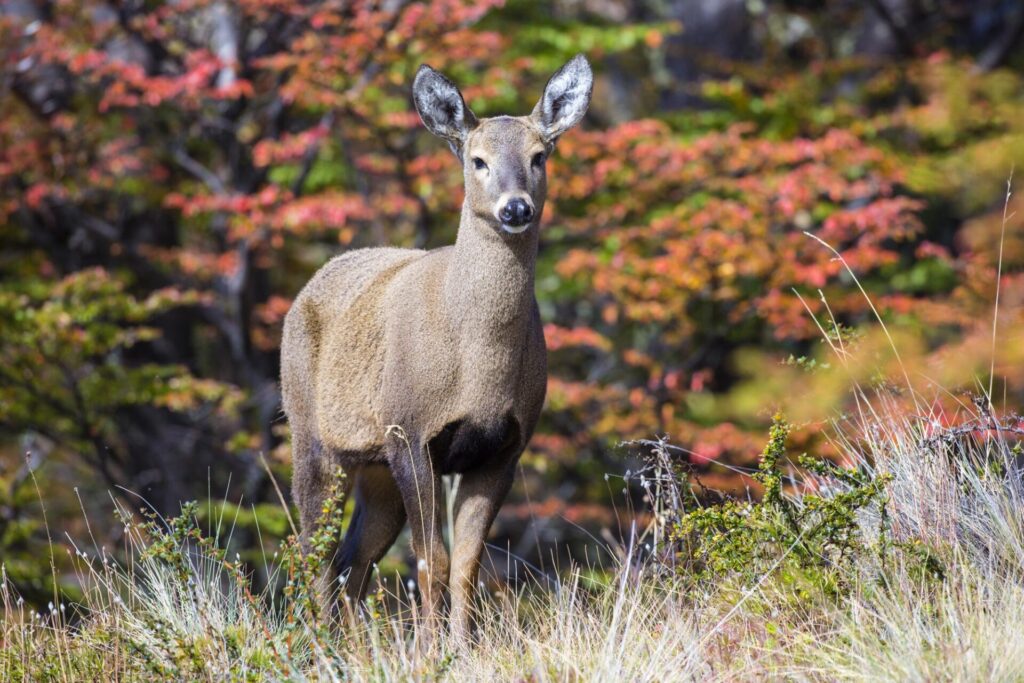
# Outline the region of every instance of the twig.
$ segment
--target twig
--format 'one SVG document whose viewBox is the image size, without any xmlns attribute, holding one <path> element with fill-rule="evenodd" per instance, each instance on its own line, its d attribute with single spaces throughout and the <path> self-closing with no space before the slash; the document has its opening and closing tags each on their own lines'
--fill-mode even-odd
<svg viewBox="0 0 1024 683">
<path fill-rule="evenodd" d="M 815 234 L 807 231 L 803 231 L 805 235 L 815 240 L 832 252 L 848 272 L 867 302 L 879 323 L 894 353 L 896 359 L 900 367 L 909 391 L 912 397 L 916 398 L 912 382 L 893 339 L 882 317 L 853 270 L 842 255 L 833 247 Z"/>
<path fill-rule="evenodd" d="M 1007 183 L 1007 189 L 1001 226 L 997 268 L 996 287 L 993 320 L 991 355 L 990 378 L 987 397 L 991 410 L 994 379 L 999 304 L 1001 288 L 1001 277 L 1006 226 L 1009 219 L 1013 217 L 1013 213 L 1008 216 L 1008 210 L 1012 192 L 1012 180 L 1014 168 L 1012 168 Z"/>
</svg>

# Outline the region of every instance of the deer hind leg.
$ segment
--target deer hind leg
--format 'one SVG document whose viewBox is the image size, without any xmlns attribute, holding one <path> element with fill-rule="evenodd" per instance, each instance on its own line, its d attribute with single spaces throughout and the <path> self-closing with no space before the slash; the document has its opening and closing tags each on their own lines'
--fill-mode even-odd
<svg viewBox="0 0 1024 683">
<path fill-rule="evenodd" d="M 322 447 L 318 439 L 303 430 L 294 430 L 292 439 L 293 457 L 293 498 L 299 511 L 300 531 L 300 540 L 304 554 L 311 551 L 311 539 L 316 532 L 321 519 L 323 508 L 333 481 L 334 471 L 329 466 Z M 325 614 L 329 613 L 336 600 L 336 566 L 329 560 L 336 554 L 337 545 L 327 549 L 327 562 L 316 587 L 321 607 Z"/>
<path fill-rule="evenodd" d="M 374 566 L 381 559 L 394 542 L 405 523 L 406 514 L 400 491 L 386 465 L 367 465 L 359 468 L 355 474 L 354 490 L 355 504 L 345 537 L 335 561 L 336 570 L 345 584 L 346 595 L 354 605 L 365 597 Z"/>
<path fill-rule="evenodd" d="M 388 459 L 390 469 L 402 497 L 409 521 L 413 551 L 417 559 L 417 572 L 419 589 L 421 594 L 425 642 L 432 642 L 434 634 L 438 631 L 449 571 L 449 557 L 442 531 L 444 504 L 445 499 L 441 475 L 434 470 L 424 443 L 415 439 L 408 440 L 403 439 L 392 449 Z"/>
</svg>

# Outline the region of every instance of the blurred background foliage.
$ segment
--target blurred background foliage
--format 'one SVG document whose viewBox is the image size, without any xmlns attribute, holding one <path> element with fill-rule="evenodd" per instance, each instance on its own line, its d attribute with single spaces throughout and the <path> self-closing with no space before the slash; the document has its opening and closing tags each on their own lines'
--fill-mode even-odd
<svg viewBox="0 0 1024 683">
<path fill-rule="evenodd" d="M 91 532 L 99 545 L 117 547 L 121 527 L 110 518 L 111 496 L 173 514 L 183 500 L 200 499 L 209 525 L 233 525 L 231 544 L 257 568 L 289 528 L 272 479 L 287 493 L 290 454 L 277 389 L 279 326 L 292 298 L 317 267 L 343 249 L 384 244 L 433 247 L 453 241 L 461 198 L 460 167 L 447 149 L 423 130 L 410 104 L 409 83 L 425 61 L 456 79 L 477 115 L 528 113 L 551 72 L 576 52 L 586 52 L 598 73 L 593 105 L 583 126 L 564 137 L 550 163 L 552 194 L 545 212 L 537 286 L 550 352 L 549 394 L 541 428 L 524 458 L 515 491 L 496 525 L 494 544 L 541 568 L 594 534 L 630 523 L 605 475 L 628 469 L 623 440 L 665 435 L 687 450 L 705 485 L 736 491 L 758 488 L 741 470 L 755 460 L 775 410 L 796 421 L 795 448 L 830 453 L 821 427 L 847 407 L 852 387 L 907 386 L 936 395 L 934 405 L 913 407 L 939 422 L 953 418 L 967 392 L 987 390 L 994 361 L 993 400 L 1013 410 L 1024 400 L 1024 243 L 1015 218 L 1001 243 L 1004 217 L 1023 207 L 1015 197 L 1004 207 L 1010 169 L 1024 158 L 1024 6 L 1013 0 L 560 0 L 556 2 L 184 0 L 175 3 L 1 0 L 0 22 L 0 558 L 25 595 L 42 602 L 64 573 L 50 570 L 42 511 L 57 542 Z M 996 281 L 1002 302 L 997 341 L 992 334 Z"/>
</svg>

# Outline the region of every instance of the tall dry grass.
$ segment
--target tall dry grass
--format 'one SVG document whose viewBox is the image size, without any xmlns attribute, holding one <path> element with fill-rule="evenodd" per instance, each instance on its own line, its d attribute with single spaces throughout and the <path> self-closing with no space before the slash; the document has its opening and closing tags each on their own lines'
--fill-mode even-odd
<svg viewBox="0 0 1024 683">
<path fill-rule="evenodd" d="M 378 599 L 367 611 L 352 612 L 341 628 L 326 634 L 301 610 L 289 610 L 278 594 L 251 595 L 233 564 L 189 540 L 160 551 L 176 553 L 174 561 L 153 552 L 154 538 L 138 523 L 126 523 L 126 560 L 73 548 L 85 597 L 81 606 L 55 604 L 40 615 L 26 608 L 5 579 L 0 587 L 3 609 L 0 680 L 282 680 L 623 681 L 738 680 L 783 677 L 806 680 L 1024 680 L 1024 471 L 1014 426 L 982 410 L 959 427 L 940 428 L 880 402 L 837 431 L 836 443 L 850 460 L 890 476 L 885 520 L 878 509 L 863 512 L 861 523 L 868 532 L 888 524 L 893 545 L 889 555 L 864 554 L 847 580 L 852 589 L 842 596 L 807 600 L 803 591 L 769 570 L 749 585 L 723 584 L 683 589 L 678 577 L 630 553 L 603 574 L 574 567 L 553 583 L 530 582 L 481 597 L 476 644 L 462 648 L 435 634 L 433 651 L 425 651 L 423 627 L 391 600 Z M 941 577 L 921 571 L 921 552 L 941 567 Z M 274 565 L 283 573 L 284 557 Z"/>
</svg>

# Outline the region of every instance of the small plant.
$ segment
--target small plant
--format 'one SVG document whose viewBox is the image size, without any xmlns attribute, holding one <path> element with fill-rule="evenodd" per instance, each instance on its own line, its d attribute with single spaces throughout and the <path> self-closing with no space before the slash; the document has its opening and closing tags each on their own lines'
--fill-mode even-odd
<svg viewBox="0 0 1024 683">
<path fill-rule="evenodd" d="M 146 671 L 162 679 L 199 679 L 219 674 L 219 660 L 210 653 L 215 649 L 225 654 L 232 679 L 262 681 L 265 674 L 286 678 L 292 676 L 311 654 L 311 648 L 322 653 L 332 649 L 329 615 L 322 608 L 328 588 L 320 584 L 321 569 L 335 548 L 342 529 L 346 492 L 345 473 L 338 467 L 321 512 L 317 530 L 305 550 L 293 534 L 282 543 L 277 569 L 284 573 L 281 605 L 267 604 L 269 595 L 254 595 L 251 591 L 251 577 L 240 557 L 233 560 L 199 527 L 199 506 L 193 502 L 183 504 L 180 515 L 164 520 L 151 511 L 143 511 L 143 521 L 136 525 L 123 510 L 118 513 L 125 525 L 140 532 L 140 566 L 153 580 L 143 584 L 155 587 L 151 595 L 141 595 L 138 587 L 130 598 L 168 603 L 166 609 L 135 610 L 137 629 L 122 639 Z M 231 623 L 214 597 L 233 584 L 235 599 L 246 605 L 254 619 L 249 623 Z M 164 615 L 168 609 L 174 614 L 193 614 L 197 623 L 182 623 Z M 215 626 L 216 642 L 208 629 Z"/>
<path fill-rule="evenodd" d="M 791 354 L 783 361 L 784 365 L 797 367 L 809 373 L 812 373 L 820 369 L 827 370 L 832 367 L 831 363 L 819 361 L 818 359 L 805 356 L 795 356 Z"/>
<path fill-rule="evenodd" d="M 673 551 L 673 565 L 677 574 L 691 581 L 738 577 L 749 582 L 776 571 L 801 584 L 806 580 L 830 594 L 842 592 L 856 572 L 857 563 L 872 552 L 883 556 L 887 547 L 887 529 L 879 527 L 876 538 L 865 530 L 862 513 L 870 508 L 885 510 L 887 475 L 841 468 L 827 461 L 801 456 L 798 463 L 815 476 L 818 492 L 805 491 L 799 496 L 787 495 L 784 486 L 785 476 L 780 468 L 790 426 L 778 415 L 773 421 L 768 442 L 753 477 L 764 489 L 760 501 L 724 499 L 716 504 L 700 505 L 694 509 L 668 508 L 662 517 L 667 523 L 665 537 Z M 677 496 L 676 501 L 698 500 L 696 496 Z"/>
<path fill-rule="evenodd" d="M 334 552 L 342 532 L 344 511 L 346 499 L 346 475 L 342 467 L 337 467 L 320 512 L 316 531 L 308 538 L 308 547 L 303 549 L 298 539 L 293 535 L 288 538 L 285 545 L 289 572 L 289 581 L 284 590 L 288 607 L 288 624 L 292 627 L 299 623 L 302 615 L 308 615 L 314 626 L 314 631 L 322 638 L 326 638 L 330 613 L 324 613 L 324 606 L 335 597 L 333 591 L 335 587 L 322 585 L 321 577 L 325 563 L 331 561 L 330 554 Z"/>
</svg>

